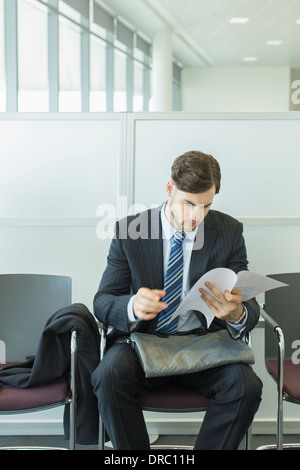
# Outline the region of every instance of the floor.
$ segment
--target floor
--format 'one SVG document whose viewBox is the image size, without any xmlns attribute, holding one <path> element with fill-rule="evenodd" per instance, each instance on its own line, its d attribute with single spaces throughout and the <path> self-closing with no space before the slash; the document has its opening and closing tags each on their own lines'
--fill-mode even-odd
<svg viewBox="0 0 300 470">
<path fill-rule="evenodd" d="M 62 436 L 0 436 L 0 447 L 11 446 L 39 446 L 62 447 L 68 447 L 68 442 L 65 441 Z M 196 436 L 186 435 L 160 435 L 153 445 L 162 447 L 168 445 L 193 446 Z M 252 435 L 252 449 L 254 450 L 261 446 L 266 445 L 275 444 L 276 440 L 276 437 L 272 435 Z M 300 443 L 300 435 L 286 435 L 284 438 L 284 443 Z M 75 447 L 79 450 L 97 450 L 97 446 L 84 446 L 78 445 Z M 245 449 L 243 442 L 240 447 L 240 450 Z"/>
</svg>

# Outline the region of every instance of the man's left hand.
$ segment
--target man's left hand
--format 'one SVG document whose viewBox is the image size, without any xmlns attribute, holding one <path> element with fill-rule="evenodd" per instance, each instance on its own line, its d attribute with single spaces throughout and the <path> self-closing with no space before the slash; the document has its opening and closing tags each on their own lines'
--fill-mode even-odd
<svg viewBox="0 0 300 470">
<path fill-rule="evenodd" d="M 204 283 L 211 293 L 201 288 L 199 290 L 202 298 L 215 315 L 219 319 L 225 320 L 231 323 L 236 323 L 242 316 L 244 309 L 242 302 L 242 298 L 240 290 L 237 288 L 233 288 L 231 292 L 227 290 L 223 293 L 218 290 L 211 282 Z"/>
</svg>

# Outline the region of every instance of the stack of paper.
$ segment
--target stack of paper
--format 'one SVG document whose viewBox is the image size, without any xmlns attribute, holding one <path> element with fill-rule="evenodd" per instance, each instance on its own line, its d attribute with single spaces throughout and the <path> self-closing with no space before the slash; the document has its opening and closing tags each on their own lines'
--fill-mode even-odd
<svg viewBox="0 0 300 470">
<path fill-rule="evenodd" d="M 204 283 L 208 281 L 214 285 L 219 291 L 223 293 L 227 290 L 230 292 L 234 287 L 239 288 L 244 302 L 266 291 L 277 288 L 287 286 L 286 284 L 259 274 L 248 271 L 241 271 L 237 274 L 228 268 L 217 268 L 208 272 L 199 279 L 189 292 L 186 297 L 174 313 L 170 320 L 171 321 L 183 312 L 190 310 L 195 310 L 200 311 L 205 315 L 208 328 L 214 318 L 214 314 L 201 297 L 199 290 L 201 288 L 208 290 Z"/>
</svg>

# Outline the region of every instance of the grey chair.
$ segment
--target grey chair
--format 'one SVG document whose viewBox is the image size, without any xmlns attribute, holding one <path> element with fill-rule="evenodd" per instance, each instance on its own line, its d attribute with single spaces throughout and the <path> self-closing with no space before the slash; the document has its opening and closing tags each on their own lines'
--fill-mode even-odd
<svg viewBox="0 0 300 470">
<path fill-rule="evenodd" d="M 179 385 L 169 384 L 149 392 L 141 398 L 141 402 L 143 410 L 153 412 L 177 413 L 200 412 L 206 412 L 209 404 L 209 399 L 195 391 Z M 100 351 L 100 362 L 103 358 L 105 353 L 106 343 L 106 339 L 108 328 L 106 325 L 99 325 L 101 334 Z M 105 450 L 105 429 L 103 421 L 100 415 L 99 420 L 99 450 Z M 153 444 L 150 449 L 193 449 L 193 446 L 187 446 L 175 445 L 170 446 L 166 445 L 162 446 Z M 245 436 L 245 448 L 249 450 L 251 449 L 251 444 L 252 432 L 251 425 Z M 251 348 L 251 336 L 248 334 L 245 339 Z"/>
<path fill-rule="evenodd" d="M 12 364 L 24 363 L 29 357 L 34 356 L 45 324 L 52 314 L 71 304 L 71 278 L 66 276 L 26 274 L 2 274 L 0 278 L 0 337 L 2 348 L 2 354 L 0 358 L 0 368 Z M 75 449 L 75 398 L 76 390 L 75 376 L 76 364 L 76 330 L 71 333 L 70 351 L 71 365 L 70 380 L 62 379 L 56 380 L 48 384 L 25 388 L 19 388 L 8 385 L 0 386 L 0 415 L 15 414 L 38 411 L 64 405 L 70 404 L 70 436 L 69 449 Z"/>
<path fill-rule="evenodd" d="M 300 308 L 299 303 L 300 281 L 300 273 L 285 273 L 281 274 L 274 274 L 267 276 L 287 284 L 289 286 L 273 290 L 265 293 L 265 301 L 264 308 L 261 313 L 265 321 L 265 361 L 266 369 L 276 383 L 277 387 L 277 413 L 276 444 L 270 445 L 260 446 L 258 450 L 285 449 L 294 449 L 300 447 L 299 443 L 291 444 L 283 444 L 283 402 L 285 401 L 300 405 L 300 369 L 299 363 L 300 353 L 299 349 L 300 345 Z"/>
</svg>

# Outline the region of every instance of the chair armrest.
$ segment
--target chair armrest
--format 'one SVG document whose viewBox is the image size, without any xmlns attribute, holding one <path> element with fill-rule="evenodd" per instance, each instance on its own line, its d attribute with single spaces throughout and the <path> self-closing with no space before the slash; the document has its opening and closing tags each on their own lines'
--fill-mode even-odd
<svg viewBox="0 0 300 470">
<path fill-rule="evenodd" d="M 76 383 L 77 361 L 77 333 L 74 329 L 71 334 L 70 350 L 71 352 L 70 385 L 72 396 L 70 414 L 70 450 L 75 450 L 76 434 L 75 424 L 76 418 L 77 393 Z"/>
<path fill-rule="evenodd" d="M 261 309 L 261 315 L 264 319 L 267 325 L 273 329 L 277 336 L 278 344 L 278 360 L 282 365 L 283 367 L 283 363 L 285 352 L 285 346 L 284 335 L 282 330 L 279 324 L 263 309 Z"/>
<path fill-rule="evenodd" d="M 267 324 L 275 330 L 276 328 L 280 327 L 278 323 L 262 308 L 261 308 L 260 312 L 262 317 L 263 317 Z"/>
<path fill-rule="evenodd" d="M 76 390 L 75 382 L 76 378 L 76 369 L 77 363 L 76 365 L 77 357 L 77 334 L 76 330 L 73 330 L 71 334 L 70 351 L 71 349 L 71 364 L 70 379 L 70 383 L 71 389 L 72 391 Z"/>
</svg>

